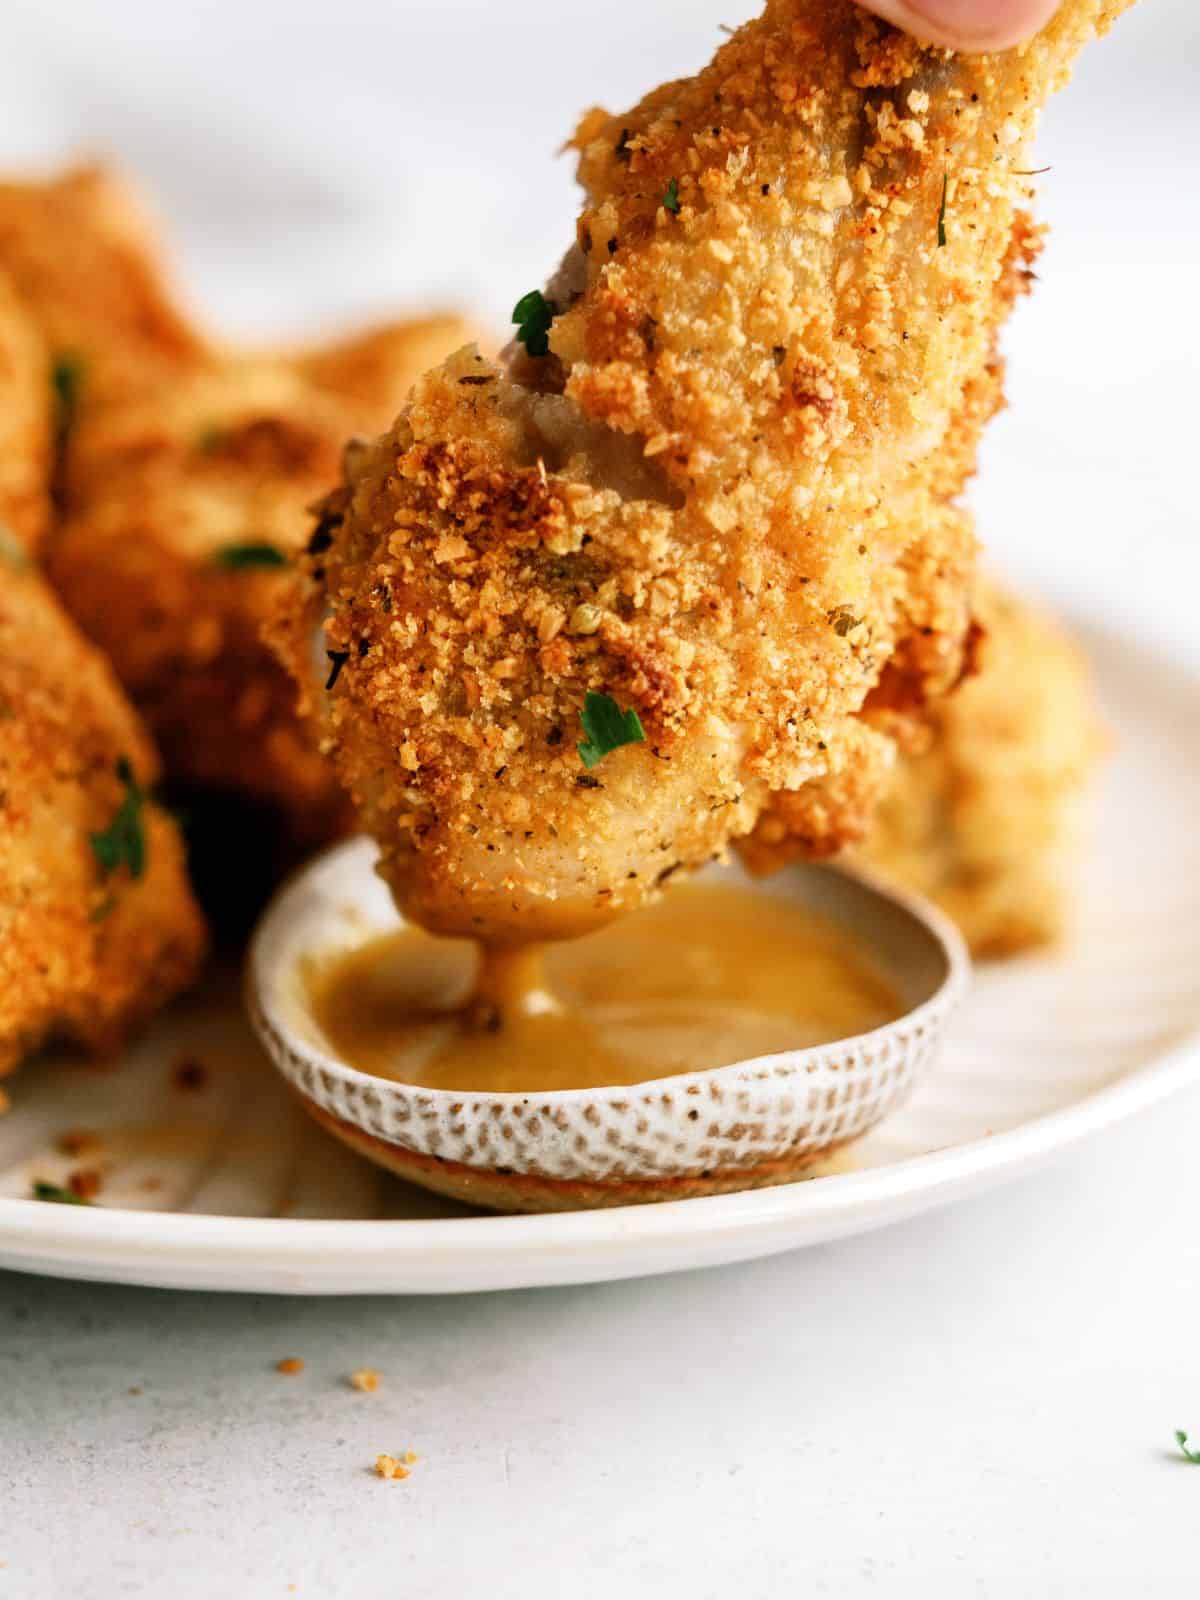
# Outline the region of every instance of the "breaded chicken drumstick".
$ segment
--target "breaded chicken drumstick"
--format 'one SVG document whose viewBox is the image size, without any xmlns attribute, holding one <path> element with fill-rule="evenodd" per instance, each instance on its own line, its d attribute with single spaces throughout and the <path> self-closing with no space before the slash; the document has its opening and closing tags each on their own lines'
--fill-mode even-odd
<svg viewBox="0 0 1200 1600">
<path fill-rule="evenodd" d="M 301 682 L 312 683 L 312 629 L 327 608 L 328 724 L 334 756 L 382 850 L 381 868 L 402 906 L 433 929 L 497 939 L 556 936 L 639 901 L 678 868 L 698 865 L 750 831 L 772 795 L 773 845 L 813 854 L 839 847 L 859 826 L 892 758 L 894 720 L 951 687 L 963 669 L 974 537 L 955 498 L 974 464 L 977 433 L 1000 400 L 994 342 L 1028 250 L 1029 142 L 1041 103 L 1065 78 L 1076 50 L 1108 26 L 1129 0 L 1071 0 L 1025 49 L 972 57 L 921 45 L 844 0 L 769 0 L 764 14 L 736 33 L 699 76 L 659 88 L 623 117 L 589 113 L 575 137 L 585 198 L 574 248 L 545 292 L 521 303 L 523 349 L 498 368 L 466 349 L 424 379 L 391 434 L 350 460 L 347 487 L 325 505 L 307 581 L 277 630 L 281 648 Z"/>
<path fill-rule="evenodd" d="M 64 615 L 48 587 L 21 555 L 0 550 L 0 1076 L 45 1040 L 64 1036 L 105 1054 L 119 1048 L 131 1030 L 194 978 L 205 944 L 205 928 L 189 887 L 182 841 L 174 820 L 150 796 L 158 774 L 158 757 L 106 661 Z"/>
</svg>

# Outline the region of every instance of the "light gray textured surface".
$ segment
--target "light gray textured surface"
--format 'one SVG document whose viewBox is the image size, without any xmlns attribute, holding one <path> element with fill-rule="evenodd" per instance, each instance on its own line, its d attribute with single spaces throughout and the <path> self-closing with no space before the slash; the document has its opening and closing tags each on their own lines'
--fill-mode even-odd
<svg viewBox="0 0 1200 1600">
<path fill-rule="evenodd" d="M 1194 1161 L 1200 1098 L 1191 1094 L 1018 1187 L 877 1235 L 738 1268 L 624 1285 L 458 1298 L 311 1301 L 186 1295 L 0 1277 L 1 1595 L 30 1600 L 75 1596 L 229 1600 L 496 1596 L 540 1600 L 625 1594 L 690 1597 L 941 1593 L 973 1596 L 1189 1594 L 1200 1575 L 1200 1472 L 1173 1454 L 1174 1428 L 1200 1429 L 1200 1165 Z M 412 1448 L 422 1456 L 407 1482 L 381 1482 L 369 1470 L 377 1453 Z M 384 1374 L 377 1394 L 351 1392 L 344 1375 L 363 1364 Z M 300 1376 L 277 1375 L 273 1362 L 294 1354 L 307 1362 Z"/>
</svg>

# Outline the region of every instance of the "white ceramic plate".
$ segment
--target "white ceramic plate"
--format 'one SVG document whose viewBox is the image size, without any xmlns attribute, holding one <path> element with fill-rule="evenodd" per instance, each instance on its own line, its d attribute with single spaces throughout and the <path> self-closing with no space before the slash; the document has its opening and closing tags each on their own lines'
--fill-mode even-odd
<svg viewBox="0 0 1200 1600">
<path fill-rule="evenodd" d="M 1074 945 L 1062 954 L 984 969 L 950 1033 L 941 1064 L 902 1111 L 854 1148 L 854 1169 L 775 1189 L 602 1212 L 506 1217 L 478 1215 L 390 1179 L 313 1128 L 258 1052 L 239 1010 L 236 979 L 218 981 L 161 1022 L 116 1071 L 55 1059 L 32 1064 L 8 1084 L 13 1110 L 0 1121 L 0 1265 L 62 1276 L 180 1287 L 308 1293 L 465 1291 L 621 1278 L 751 1258 L 881 1226 L 1007 1179 L 1139 1110 L 1200 1075 L 1200 856 L 1194 813 L 1200 786 L 1200 676 L 1111 636 L 1085 631 L 1117 746 L 1103 784 Z M 74 1167 L 108 1163 L 100 1204 L 88 1209 L 23 1200 L 34 1177 L 60 1181 Z M 67 1157 L 56 1146 L 64 1132 L 82 1129 L 104 1136 L 98 1152 Z M 188 1061 L 205 1067 L 200 1087 L 180 1086 L 177 1068 Z"/>
</svg>

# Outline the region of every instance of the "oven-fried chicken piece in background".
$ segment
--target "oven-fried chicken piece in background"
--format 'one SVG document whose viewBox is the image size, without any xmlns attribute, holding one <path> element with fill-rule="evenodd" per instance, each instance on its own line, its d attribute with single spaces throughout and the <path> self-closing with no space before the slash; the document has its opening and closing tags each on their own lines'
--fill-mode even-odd
<svg viewBox="0 0 1200 1600">
<path fill-rule="evenodd" d="M 22 552 L 0 552 L 0 1074 L 49 1039 L 65 1037 L 103 1054 L 118 1050 L 132 1029 L 189 982 L 199 966 L 205 942 L 203 921 L 189 889 L 182 842 L 174 820 L 149 796 L 159 770 L 154 749 L 101 653 L 83 639 Z"/>
<path fill-rule="evenodd" d="M 1006 955 L 1057 940 L 1066 927 L 1084 791 L 1105 743 L 1084 656 L 1062 627 L 1038 609 L 990 582 L 982 584 L 977 608 L 984 629 L 979 672 L 953 694 L 929 709 L 930 741 L 925 751 L 902 758 L 858 859 L 938 901 L 959 924 L 977 956 Z"/>
<path fill-rule="evenodd" d="M 167 278 L 156 233 L 134 188 L 105 168 L 87 165 L 46 180 L 0 182 L 0 270 L 8 275 L 39 330 L 58 373 L 59 400 L 70 409 L 101 407 L 167 374 L 204 365 L 212 356 L 208 345 L 176 303 Z"/>
<path fill-rule="evenodd" d="M 66 483 L 69 514 L 50 542 L 47 567 L 68 608 L 89 636 L 104 648 L 159 744 L 170 780 L 234 793 L 278 809 L 292 843 L 308 847 L 325 841 L 349 824 L 348 807 L 334 772 L 318 752 L 316 731 L 296 712 L 296 688 L 259 633 L 282 573 L 312 535 L 308 507 L 338 479 L 344 444 L 355 433 L 379 430 L 403 402 L 417 373 L 471 333 L 463 321 L 449 315 L 383 326 L 337 345 L 293 353 L 227 355 L 114 403 L 83 410 L 77 424 Z"/>
<path fill-rule="evenodd" d="M 13 555 L 17 548 L 32 554 L 40 545 L 49 522 L 53 432 L 51 375 L 46 348 L 24 306 L 0 268 L 0 554 Z"/>
<path fill-rule="evenodd" d="M 326 504 L 306 582 L 286 597 L 275 637 L 298 679 L 312 692 L 312 630 L 331 611 L 318 653 L 335 662 L 325 706 L 333 755 L 382 851 L 381 869 L 403 907 L 434 929 L 496 938 L 553 936 L 639 902 L 676 868 L 696 866 L 750 830 L 773 794 L 803 791 L 795 813 L 773 802 L 780 838 L 811 850 L 814 805 L 824 816 L 816 849 L 834 849 L 860 825 L 858 792 L 881 784 L 894 754 L 894 723 L 953 685 L 963 668 L 974 535 L 955 498 L 973 467 L 977 432 L 1000 399 L 994 340 L 1027 227 L 1029 142 L 1042 100 L 1065 79 L 1075 51 L 1108 25 L 1128 0 L 1068 0 L 1045 31 L 1020 52 L 970 57 L 921 46 L 843 0 L 772 0 L 696 78 L 661 87 L 623 117 L 589 114 L 576 137 L 586 198 L 574 248 L 545 294 L 522 302 L 524 350 L 499 368 L 466 350 L 426 377 L 390 435 L 351 461 L 347 486 Z M 586 769 L 575 748 L 589 691 L 637 713 L 646 735 Z"/>
<path fill-rule="evenodd" d="M 354 432 L 375 432 L 391 420 L 418 374 L 472 334 L 457 316 L 437 316 L 380 326 L 319 348 L 249 353 L 224 348 L 182 315 L 164 272 L 152 226 L 126 182 L 100 169 L 84 168 L 47 181 L 0 184 L 0 272 L 8 271 L 52 358 L 42 383 L 56 405 L 58 524 L 45 552 L 51 576 L 75 619 L 106 652 L 160 744 L 167 779 L 193 819 L 198 877 L 208 880 L 208 855 L 222 880 L 230 878 L 230 839 L 247 841 L 238 866 L 259 866 L 248 908 L 295 851 L 323 842 L 349 824 L 349 808 L 308 724 L 297 714 L 295 689 L 258 634 L 280 570 L 309 536 L 308 505 L 337 481 L 343 445 Z"/>
</svg>

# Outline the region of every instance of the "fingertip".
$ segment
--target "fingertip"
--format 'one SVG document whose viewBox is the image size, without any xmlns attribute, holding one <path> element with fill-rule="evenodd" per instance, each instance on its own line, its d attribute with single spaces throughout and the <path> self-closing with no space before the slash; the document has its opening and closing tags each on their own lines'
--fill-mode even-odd
<svg viewBox="0 0 1200 1600">
<path fill-rule="evenodd" d="M 871 7 L 881 16 L 925 42 L 961 51 L 976 52 L 1004 50 L 1018 45 L 1034 35 L 1047 23 L 1057 8 L 1058 0 L 867 0 Z"/>
</svg>

